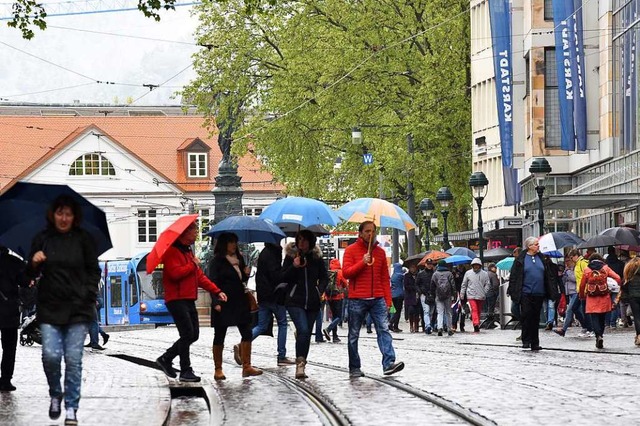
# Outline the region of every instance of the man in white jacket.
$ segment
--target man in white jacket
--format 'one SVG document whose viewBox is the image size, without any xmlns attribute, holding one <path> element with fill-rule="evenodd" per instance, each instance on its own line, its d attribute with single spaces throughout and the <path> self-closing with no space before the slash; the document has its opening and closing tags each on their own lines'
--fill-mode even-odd
<svg viewBox="0 0 640 426">
<path fill-rule="evenodd" d="M 478 258 L 474 258 L 471 263 L 472 269 L 466 272 L 463 279 L 460 295 L 461 300 L 466 295 L 471 308 L 472 321 L 475 333 L 480 332 L 480 314 L 488 291 L 490 287 L 490 282 L 488 273 L 482 269 L 482 261 Z"/>
</svg>

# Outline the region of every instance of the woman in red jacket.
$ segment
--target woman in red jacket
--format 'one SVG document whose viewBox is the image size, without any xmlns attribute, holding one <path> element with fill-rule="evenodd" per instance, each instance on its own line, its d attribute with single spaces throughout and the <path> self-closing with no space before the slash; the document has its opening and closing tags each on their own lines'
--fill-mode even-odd
<svg viewBox="0 0 640 426">
<path fill-rule="evenodd" d="M 607 287 L 607 278 L 611 276 L 619 285 L 621 280 L 619 275 L 606 265 L 602 256 L 598 253 L 593 253 L 589 258 L 588 266 L 584 269 L 579 292 L 580 299 L 586 299 L 585 313 L 590 315 L 592 324 L 596 338 L 596 348 L 603 349 L 603 337 L 605 326 L 605 318 L 607 313 L 611 311 L 613 306 L 610 293 Z M 595 287 L 589 282 L 596 283 L 600 275 L 604 283 L 604 292 L 592 292 L 590 295 L 590 287 Z"/>
<path fill-rule="evenodd" d="M 176 356 L 180 356 L 180 381 L 189 382 L 199 382 L 201 378 L 194 374 L 190 361 L 190 345 L 199 339 L 199 325 L 195 302 L 197 298 L 197 288 L 201 287 L 215 295 L 222 301 L 226 301 L 227 297 L 215 284 L 208 279 L 201 269 L 199 259 L 193 255 L 190 247 L 195 241 L 199 230 L 195 222 L 188 227 L 165 253 L 162 258 L 164 266 L 163 273 L 163 284 L 165 291 L 165 299 L 166 305 L 171 314 L 178 329 L 180 338 L 155 361 L 168 377 L 177 378 L 172 366 L 172 361 Z"/>
</svg>

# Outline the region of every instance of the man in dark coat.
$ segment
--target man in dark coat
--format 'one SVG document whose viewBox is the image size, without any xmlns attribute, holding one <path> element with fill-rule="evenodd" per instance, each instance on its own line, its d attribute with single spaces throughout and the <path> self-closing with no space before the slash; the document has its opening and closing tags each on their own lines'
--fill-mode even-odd
<svg viewBox="0 0 640 426">
<path fill-rule="evenodd" d="M 282 246 L 270 243 L 266 243 L 258 258 L 256 277 L 256 288 L 258 300 L 258 324 L 252 329 L 252 340 L 269 331 L 273 323 L 273 317 L 275 317 L 278 327 L 277 350 L 278 354 L 277 359 L 278 366 L 295 365 L 295 361 L 287 358 L 286 353 L 287 319 L 284 303 L 285 288 L 277 289 L 278 285 L 284 282 L 282 271 Z"/>
<path fill-rule="evenodd" d="M 26 265 L 18 257 L 11 255 L 5 247 L 0 246 L 0 331 L 2 346 L 2 360 L 0 366 L 0 391 L 12 391 L 16 389 L 11 383 L 15 365 L 15 360 L 18 336 L 19 320 L 19 286 L 27 286 L 28 280 L 25 271 Z"/>
<path fill-rule="evenodd" d="M 556 300 L 558 296 L 558 287 L 555 282 L 557 277 L 553 275 L 550 265 L 539 251 L 538 238 L 529 236 L 524 243 L 524 249 L 514 261 L 510 274 L 508 293 L 514 302 L 519 303 L 520 307 L 522 330 L 522 340 L 523 348 L 530 348 L 533 352 L 541 349 L 539 342 L 539 322 L 542 306 L 544 299 Z"/>
<path fill-rule="evenodd" d="M 433 316 L 436 312 L 436 305 L 434 296 L 430 293 L 431 280 L 434 273 L 434 261 L 430 258 L 425 261 L 425 268 L 418 273 L 416 279 L 416 285 L 420 294 L 420 299 L 423 311 L 423 329 L 426 334 L 431 334 L 433 321 Z"/>
</svg>

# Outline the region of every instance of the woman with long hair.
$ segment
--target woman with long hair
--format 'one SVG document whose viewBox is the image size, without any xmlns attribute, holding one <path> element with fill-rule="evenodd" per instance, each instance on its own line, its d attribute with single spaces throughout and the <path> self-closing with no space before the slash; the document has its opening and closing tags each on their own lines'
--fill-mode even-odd
<svg viewBox="0 0 640 426">
<path fill-rule="evenodd" d="M 624 279 L 619 296 L 629 303 L 633 312 L 635 332 L 636 332 L 635 345 L 640 346 L 640 257 L 634 257 L 625 265 L 624 272 Z"/>
<path fill-rule="evenodd" d="M 47 213 L 47 228 L 33 239 L 29 257 L 28 272 L 32 278 L 40 277 L 38 288 L 37 312 L 42 338 L 42 361 L 49 388 L 50 403 L 49 417 L 54 420 L 60 417 L 62 399 L 66 410 L 65 424 L 72 425 L 77 424 L 77 412 L 79 405 L 82 377 L 82 365 L 83 345 L 91 322 L 95 320 L 96 302 L 100 277 L 95 241 L 80 225 L 82 218 L 82 210 L 76 200 L 69 196 L 63 195 L 56 198 L 50 206 Z M 65 361 L 65 372 L 64 389 L 61 383 L 61 363 L 63 356 Z"/>
<path fill-rule="evenodd" d="M 256 376 L 262 374 L 262 370 L 252 367 L 251 362 L 252 331 L 250 306 L 246 294 L 246 284 L 249 274 L 249 267 L 245 265 L 244 259 L 238 248 L 238 237 L 232 233 L 223 233 L 218 237 L 214 249 L 214 255 L 209 265 L 209 278 L 227 295 L 226 303 L 221 303 L 216 298 L 212 298 L 212 312 L 211 321 L 214 329 L 213 354 L 215 370 L 214 375 L 214 380 L 222 380 L 226 379 L 222 369 L 222 355 L 226 333 L 229 326 L 237 326 L 241 336 L 241 342 L 238 349 L 242 368 L 242 377 Z"/>
</svg>

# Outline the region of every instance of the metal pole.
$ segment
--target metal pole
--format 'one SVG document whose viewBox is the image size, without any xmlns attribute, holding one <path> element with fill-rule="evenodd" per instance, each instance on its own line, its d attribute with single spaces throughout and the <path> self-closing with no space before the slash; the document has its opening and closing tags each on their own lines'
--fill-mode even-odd
<svg viewBox="0 0 640 426">
<path fill-rule="evenodd" d="M 443 250 L 447 250 L 451 248 L 448 237 L 447 224 L 448 210 L 442 210 L 441 212 L 443 217 L 444 223 L 443 240 L 443 244 L 442 246 Z"/>
<path fill-rule="evenodd" d="M 545 235 L 544 234 L 544 222 L 543 199 L 543 195 L 545 188 L 544 186 L 536 186 L 536 190 L 538 197 L 538 214 L 539 232 L 539 236 Z"/>
<path fill-rule="evenodd" d="M 484 263 L 484 256 L 483 258 L 484 251 L 483 244 L 484 246 L 483 235 L 483 222 L 481 213 L 481 209 L 483 200 L 483 197 L 477 197 L 476 200 L 478 208 L 478 221 L 479 243 L 479 256 L 483 265 Z"/>
<path fill-rule="evenodd" d="M 431 250 L 430 249 L 430 243 L 429 239 L 430 227 L 430 219 L 429 217 L 425 217 L 424 221 L 425 235 L 425 251 Z"/>
<path fill-rule="evenodd" d="M 413 182 L 413 176 L 410 171 L 407 187 L 407 202 L 408 214 L 415 223 L 415 202 Z M 408 255 L 410 256 L 416 254 L 415 245 L 416 241 L 415 228 L 407 232 L 407 247 Z M 407 139 L 408 153 L 413 157 L 414 150 L 412 134 L 408 134 Z"/>
</svg>

